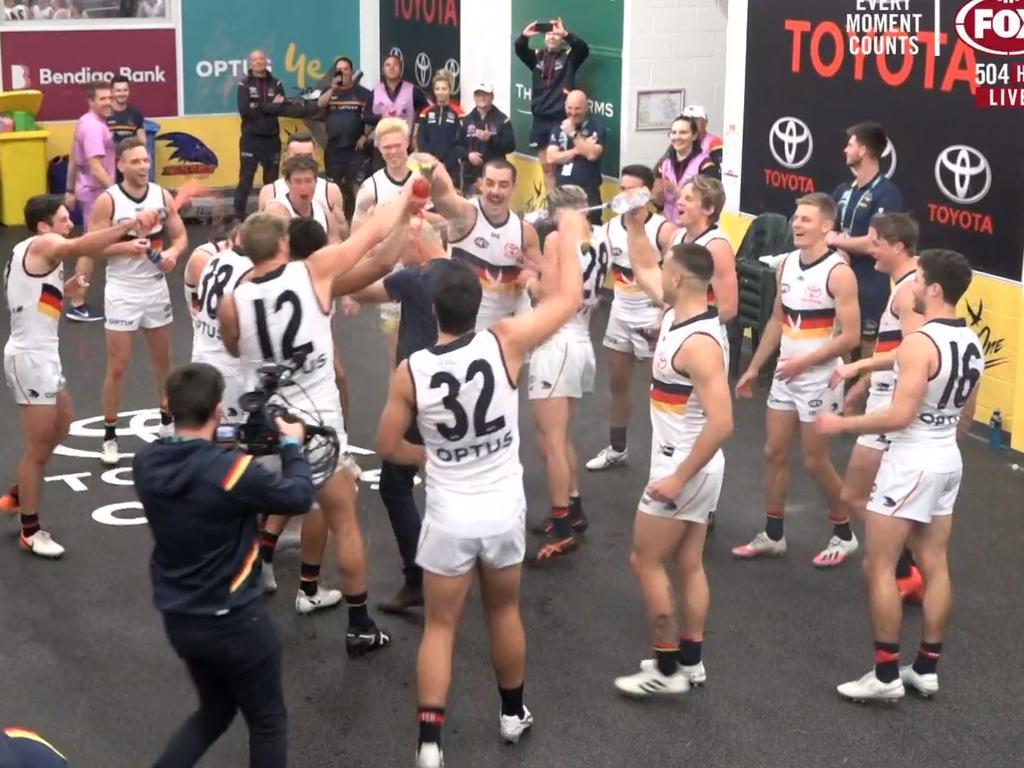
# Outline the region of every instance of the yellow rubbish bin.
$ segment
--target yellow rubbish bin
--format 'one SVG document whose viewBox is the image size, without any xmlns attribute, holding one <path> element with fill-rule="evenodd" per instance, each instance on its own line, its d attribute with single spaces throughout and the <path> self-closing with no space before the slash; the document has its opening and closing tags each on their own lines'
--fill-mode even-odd
<svg viewBox="0 0 1024 768">
<path fill-rule="evenodd" d="M 29 198 L 47 192 L 47 177 L 46 142 L 50 131 L 38 131 L 6 132 L 0 133 L 0 224 L 7 226 L 24 226 L 24 207 Z"/>
</svg>

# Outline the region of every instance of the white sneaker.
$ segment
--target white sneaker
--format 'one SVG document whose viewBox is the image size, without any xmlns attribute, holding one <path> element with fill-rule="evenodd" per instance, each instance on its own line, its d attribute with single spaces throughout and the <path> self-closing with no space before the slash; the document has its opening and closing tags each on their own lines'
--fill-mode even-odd
<svg viewBox="0 0 1024 768">
<path fill-rule="evenodd" d="M 56 559 L 61 557 L 65 553 L 65 549 L 52 539 L 51 535 L 46 531 L 40 530 L 28 537 L 20 536 L 20 546 L 24 550 L 40 557 L 51 559 Z"/>
<path fill-rule="evenodd" d="M 913 669 L 912 665 L 900 667 L 900 678 L 905 687 L 909 687 L 915 690 L 921 695 L 925 697 L 929 697 L 935 694 L 939 691 L 939 685 L 937 673 L 919 674 Z"/>
<path fill-rule="evenodd" d="M 600 451 L 597 455 L 586 463 L 586 468 L 591 471 L 601 471 L 612 467 L 625 465 L 628 457 L 628 449 L 619 452 L 609 446 Z"/>
<path fill-rule="evenodd" d="M 264 594 L 272 594 L 276 592 L 278 587 L 275 576 L 273 563 L 261 563 L 261 581 Z"/>
<path fill-rule="evenodd" d="M 296 612 L 302 615 L 306 615 L 322 609 L 333 607 L 339 604 L 342 600 L 342 595 L 341 591 L 333 589 L 325 589 L 318 584 L 317 592 L 312 596 L 308 596 L 300 589 L 297 594 L 295 606 Z"/>
<path fill-rule="evenodd" d="M 499 716 L 500 731 L 502 738 L 507 742 L 511 744 L 517 743 L 525 732 L 531 728 L 534 722 L 534 718 L 524 704 L 522 717 L 501 715 Z"/>
<path fill-rule="evenodd" d="M 678 695 L 690 691 L 690 682 L 681 668 L 668 677 L 662 675 L 656 668 L 652 670 L 644 670 L 632 675 L 617 678 L 614 682 L 616 688 L 621 692 L 627 695 L 638 698 L 660 695 Z"/>
<path fill-rule="evenodd" d="M 299 549 L 301 545 L 301 537 L 298 531 L 287 530 L 280 535 L 277 541 L 276 548 L 277 552 L 293 549 Z"/>
<path fill-rule="evenodd" d="M 877 678 L 873 669 L 858 680 L 845 683 L 837 686 L 837 692 L 843 697 L 849 700 L 862 703 L 872 701 L 894 702 L 902 698 L 905 694 L 904 685 L 900 678 L 888 683 L 884 683 Z"/>
<path fill-rule="evenodd" d="M 679 665 L 683 673 L 688 679 L 691 687 L 701 687 L 707 680 L 706 670 L 702 660 L 693 666 Z M 657 671 L 657 664 L 655 659 L 643 659 L 639 668 L 644 671 Z"/>
<path fill-rule="evenodd" d="M 418 748 L 416 755 L 416 768 L 444 768 L 444 763 L 443 752 L 438 744 L 431 742 L 426 742 Z"/>
<path fill-rule="evenodd" d="M 118 464 L 120 457 L 118 449 L 118 445 L 116 440 L 104 440 L 102 446 L 100 460 L 104 465 L 113 467 Z"/>
<path fill-rule="evenodd" d="M 777 541 L 771 538 L 763 531 L 758 533 L 750 543 L 733 548 L 731 552 L 736 558 L 751 559 L 762 556 L 784 556 L 788 547 L 784 536 Z"/>
<path fill-rule="evenodd" d="M 852 554 L 858 549 L 858 541 L 855 535 L 848 542 L 834 535 L 830 539 L 827 547 L 812 559 L 813 565 L 819 568 L 827 568 L 839 566 Z"/>
</svg>

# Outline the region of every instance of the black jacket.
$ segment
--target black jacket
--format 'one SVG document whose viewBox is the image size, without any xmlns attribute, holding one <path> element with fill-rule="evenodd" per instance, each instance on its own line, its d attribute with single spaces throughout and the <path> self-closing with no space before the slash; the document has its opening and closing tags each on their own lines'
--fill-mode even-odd
<svg viewBox="0 0 1024 768">
<path fill-rule="evenodd" d="M 239 82 L 237 89 L 237 108 L 242 120 L 242 134 L 246 136 L 278 137 L 280 132 L 278 116 L 284 113 L 285 103 L 274 104 L 273 99 L 279 94 L 284 97 L 284 88 L 281 82 L 268 70 L 265 77 L 260 78 L 250 73 Z"/>
<path fill-rule="evenodd" d="M 479 152 L 483 157 L 484 163 L 493 159 L 502 158 L 515 151 L 515 136 L 510 118 L 493 106 L 485 120 L 476 107 L 462 118 L 462 128 L 459 139 L 459 155 L 463 162 L 463 175 L 464 181 L 474 180 L 482 174 L 482 166 L 474 166 L 468 162 L 469 152 Z M 486 129 L 493 134 L 487 142 L 475 138 L 477 129 Z"/>
<path fill-rule="evenodd" d="M 258 513 L 302 514 L 310 508 L 315 497 L 309 465 L 297 445 L 285 445 L 281 451 L 282 474 L 277 477 L 241 451 L 224 449 L 204 439 L 186 440 L 160 440 L 144 448 L 132 461 L 135 486 L 154 538 L 150 569 L 156 608 L 165 613 L 214 616 L 239 609 L 262 596 L 258 576 L 260 570 Z"/>
<path fill-rule="evenodd" d="M 343 88 L 332 89 L 330 100 L 326 108 L 325 119 L 328 144 L 328 149 L 354 149 L 359 139 L 364 133 L 364 126 L 368 123 L 367 116 L 372 112 L 372 95 L 368 89 L 360 85 Z"/>
<path fill-rule="evenodd" d="M 458 185 L 459 162 L 460 158 L 458 145 L 462 127 L 462 111 L 458 104 L 453 104 L 443 107 L 431 105 L 421 111 L 418 116 L 416 145 L 419 151 L 430 153 L 443 162 L 448 172 Z"/>
<path fill-rule="evenodd" d="M 565 96 L 575 88 L 577 71 L 589 55 L 589 47 L 583 39 L 569 32 L 565 42 L 571 47 L 552 53 L 542 50 L 530 49 L 529 38 L 521 34 L 515 41 L 515 52 L 519 59 L 531 69 L 532 75 L 531 110 L 535 118 L 560 121 L 565 118 Z"/>
</svg>

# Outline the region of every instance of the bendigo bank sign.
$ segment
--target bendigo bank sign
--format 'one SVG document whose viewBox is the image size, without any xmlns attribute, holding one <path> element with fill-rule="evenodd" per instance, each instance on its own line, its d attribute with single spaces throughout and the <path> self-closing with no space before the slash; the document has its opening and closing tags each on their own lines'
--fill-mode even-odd
<svg viewBox="0 0 1024 768">
<path fill-rule="evenodd" d="M 861 14 L 864 0 L 775 0 L 750 4 L 748 18 L 741 209 L 754 214 L 770 211 L 791 214 L 796 196 L 813 191 L 831 192 L 851 177 L 843 156 L 847 128 L 859 121 L 883 123 L 891 140 L 881 167 L 901 189 L 907 209 L 921 222 L 923 247 L 944 246 L 964 252 L 977 270 L 1019 281 L 1024 238 L 1016 207 L 1024 195 L 1024 180 L 1006 159 L 1019 156 L 1020 110 L 980 109 L 975 106 L 978 67 L 991 59 L 959 35 L 954 19 L 964 3 L 943 3 L 937 30 L 930 3 L 905 3 L 907 13 Z"/>
</svg>

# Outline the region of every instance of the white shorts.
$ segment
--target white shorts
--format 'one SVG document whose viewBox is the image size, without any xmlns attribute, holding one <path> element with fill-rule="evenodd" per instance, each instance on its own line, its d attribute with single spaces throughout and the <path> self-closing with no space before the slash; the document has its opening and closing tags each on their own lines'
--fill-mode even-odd
<svg viewBox="0 0 1024 768">
<path fill-rule="evenodd" d="M 656 317 L 650 325 L 626 320 L 613 313 L 609 317 L 603 342 L 604 347 L 622 353 L 631 354 L 638 359 L 643 360 L 652 359 L 660 330 L 660 320 Z"/>
<path fill-rule="evenodd" d="M 20 405 L 55 405 L 58 395 L 66 386 L 59 357 L 49 353 L 26 351 L 4 353 L 4 367 L 6 382 L 15 402 Z"/>
<path fill-rule="evenodd" d="M 171 323 L 173 319 L 172 306 L 166 279 L 162 278 L 152 280 L 152 285 L 146 282 L 129 285 L 108 282 L 105 291 L 105 326 L 106 330 L 131 332 L 141 329 L 153 329 L 162 327 Z"/>
<path fill-rule="evenodd" d="M 767 400 L 767 407 L 775 410 L 797 412 L 800 423 L 813 423 L 819 414 L 828 412 L 841 413 L 843 386 L 841 381 L 834 389 L 828 386 L 834 369 L 832 365 L 806 371 L 793 379 L 785 380 L 774 378 Z"/>
<path fill-rule="evenodd" d="M 856 445 L 861 446 L 880 451 L 886 451 L 891 441 L 883 434 L 864 434 L 857 437 Z M 871 391 L 868 398 L 865 409 L 865 414 L 870 414 L 886 408 L 891 404 L 892 396 L 891 392 L 880 394 Z"/>
<path fill-rule="evenodd" d="M 594 349 L 589 339 L 575 341 L 550 341 L 534 350 L 531 356 L 529 372 L 528 395 L 530 400 L 560 398 L 582 398 L 584 394 L 594 392 L 596 369 Z"/>
<path fill-rule="evenodd" d="M 665 503 L 655 500 L 645 491 L 641 497 L 638 507 L 641 512 L 657 517 L 669 518 L 680 521 L 707 524 L 712 513 L 716 511 L 724 479 L 724 471 L 698 473 L 686 484 L 673 502 Z M 648 485 L 663 478 L 664 474 L 649 478 Z"/>
<path fill-rule="evenodd" d="M 891 459 L 891 453 L 883 456 L 867 508 L 872 513 L 929 524 L 934 517 L 947 516 L 953 514 L 962 476 L 962 468 L 953 471 L 935 472 L 908 466 Z"/>
<path fill-rule="evenodd" d="M 521 564 L 525 556 L 525 519 L 520 520 L 508 530 L 498 535 L 476 538 L 462 538 L 454 536 L 426 518 L 423 523 L 417 549 L 416 562 L 423 570 L 439 575 L 453 577 L 462 575 L 473 569 L 478 561 L 490 569 L 497 570 Z"/>
</svg>

